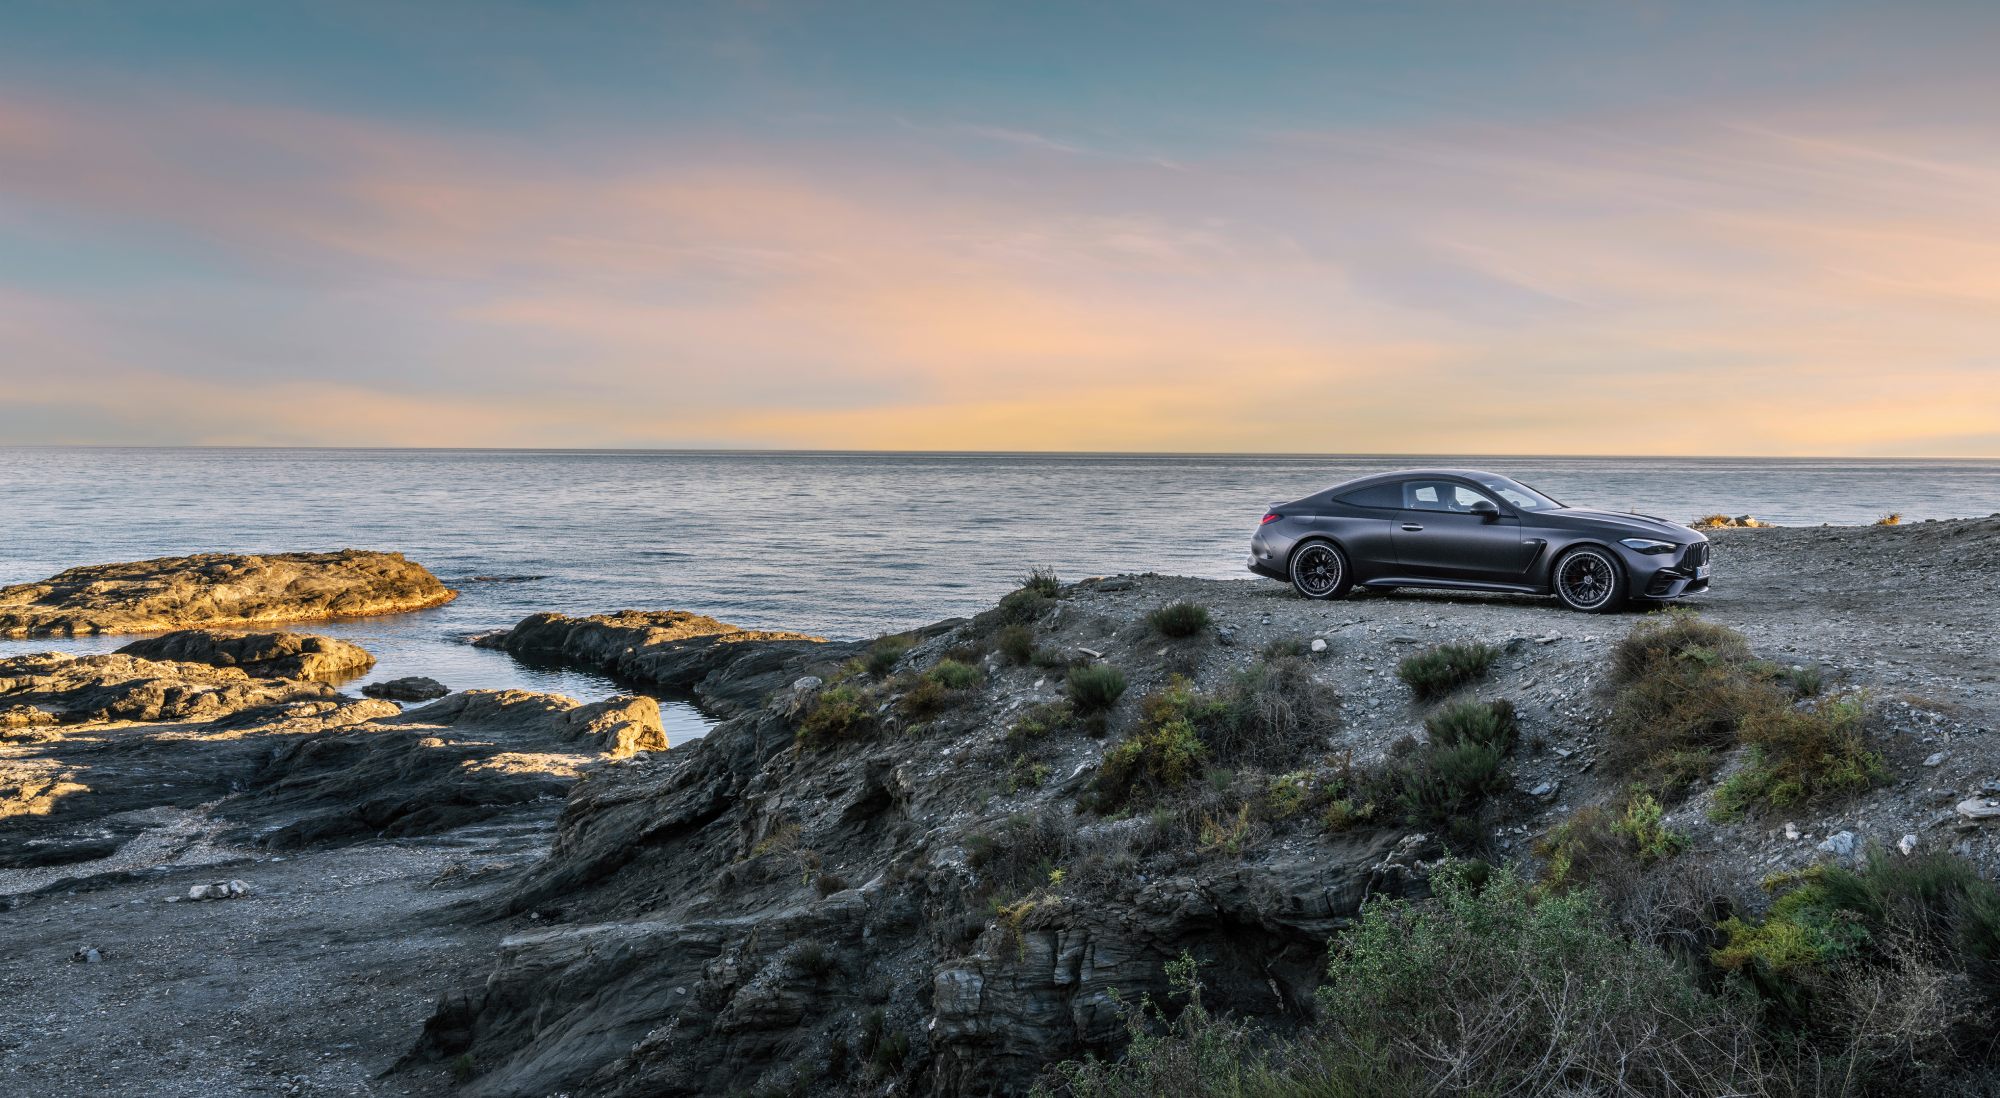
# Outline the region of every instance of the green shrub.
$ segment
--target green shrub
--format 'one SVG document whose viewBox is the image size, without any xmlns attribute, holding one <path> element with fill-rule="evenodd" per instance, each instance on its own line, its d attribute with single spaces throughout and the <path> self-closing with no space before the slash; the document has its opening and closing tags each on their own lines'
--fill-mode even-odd
<svg viewBox="0 0 2000 1098">
<path fill-rule="evenodd" d="M 1222 693 L 1219 720 L 1210 720 L 1202 732 L 1220 761 L 1247 762 L 1276 767 L 1293 765 L 1301 756 L 1322 750 L 1337 724 L 1338 692 L 1315 679 L 1311 665 L 1303 659 L 1286 657 L 1262 661 L 1236 674 Z"/>
<path fill-rule="evenodd" d="M 1288 658 L 1302 659 L 1310 655 L 1310 645 L 1303 637 L 1282 637 L 1273 639 L 1265 645 L 1261 652 L 1261 657 L 1269 663 Z"/>
<path fill-rule="evenodd" d="M 1154 610 L 1148 616 L 1148 620 L 1154 630 L 1169 638 L 1184 638 L 1193 636 L 1207 629 L 1210 623 L 1210 613 L 1205 607 L 1186 601 L 1177 601 Z"/>
<path fill-rule="evenodd" d="M 879 638 L 871 645 L 866 660 L 866 667 L 869 673 L 879 679 L 886 678 L 893 672 L 896 665 L 913 645 L 908 636 L 888 635 Z"/>
<path fill-rule="evenodd" d="M 1561 891 L 1592 884 L 1614 893 L 1625 893 L 1643 869 L 1683 851 L 1688 839 L 1664 824 L 1664 808 L 1652 795 L 1638 791 L 1631 796 L 1621 813 L 1615 814 L 1596 804 L 1580 808 L 1536 841 L 1533 852 L 1544 861 L 1542 880 L 1547 887 Z"/>
<path fill-rule="evenodd" d="M 1092 713 L 1107 710 L 1116 704 L 1127 688 L 1123 672 L 1108 663 L 1070 669 L 1067 678 L 1066 687 L 1068 699 L 1079 713 Z"/>
<path fill-rule="evenodd" d="M 1054 599 L 1058 597 L 1062 586 L 1059 576 L 1052 568 L 1038 567 L 1031 570 L 1021 581 L 1020 589 L 1031 592 L 1046 599 Z"/>
<path fill-rule="evenodd" d="M 1183 786 L 1200 774 L 1208 754 L 1192 722 L 1185 717 L 1176 717 L 1159 723 L 1145 722 L 1128 737 L 1105 752 L 1093 786 L 1094 806 L 1101 812 L 1115 811 L 1140 798 Z"/>
<path fill-rule="evenodd" d="M 982 682 L 984 676 L 976 666 L 946 657 L 925 672 L 924 679 L 937 683 L 949 690 L 960 691 L 972 689 Z"/>
<path fill-rule="evenodd" d="M 1030 624 L 1041 617 L 1053 601 L 1050 597 L 1030 588 L 1023 588 L 1012 592 L 1002 598 L 998 605 L 1001 618 L 1004 622 L 1018 624 Z"/>
<path fill-rule="evenodd" d="M 1034 706 L 1021 715 L 1010 728 L 1006 736 L 1008 746 L 1018 749 L 1040 740 L 1057 731 L 1071 727 L 1076 717 L 1070 703 L 1064 699 Z"/>
<path fill-rule="evenodd" d="M 1500 649 L 1481 643 L 1447 643 L 1407 657 L 1399 663 L 1396 673 L 1419 700 L 1426 700 L 1442 696 L 1473 680 L 1485 676 L 1500 654 Z"/>
<path fill-rule="evenodd" d="M 1033 659 L 1035 652 L 1035 635 L 1033 629 L 1026 625 L 1016 623 L 1004 626 L 994 635 L 995 648 L 1011 663 L 1018 666 L 1028 664 Z"/>
<path fill-rule="evenodd" d="M 1717 790 L 1713 815 L 1720 819 L 1733 818 L 1749 809 L 1790 807 L 1863 790 L 1886 778 L 1882 756 L 1867 746 L 1864 708 L 1859 698 L 1823 699 L 1804 708 L 1774 707 L 1750 713 L 1739 727 L 1740 738 L 1752 748 L 1746 764 Z"/>
<path fill-rule="evenodd" d="M 1508 701 L 1503 699 L 1490 702 L 1464 701 L 1444 708 L 1425 721 L 1425 728 L 1431 743 L 1440 747 L 1452 748 L 1466 743 L 1499 748 L 1503 753 L 1512 751 L 1519 741 L 1519 725 L 1514 706 Z"/>
<path fill-rule="evenodd" d="M 1609 734 L 1609 760 L 1614 771 L 1641 782 L 1662 802 L 1679 798 L 1694 781 L 1712 774 L 1718 753 L 1734 746 L 1745 719 L 1785 707 L 1784 695 L 1757 666 L 1740 634 L 1706 622 L 1685 611 L 1672 611 L 1643 619 L 1614 647 L 1608 680 L 1613 692 L 1606 727 Z"/>
<path fill-rule="evenodd" d="M 1437 898 L 1430 902 L 1371 901 L 1356 926 L 1335 943 L 1319 999 L 1319 1024 L 1276 1041 L 1238 1021 L 1210 1014 L 1203 1004 L 1197 964 L 1186 954 L 1167 968 L 1169 988 L 1188 1003 L 1174 1017 L 1148 999 L 1125 1009 L 1130 1045 L 1120 1062 L 1072 1061 L 1055 1069 L 1064 1093 L 1077 1098 L 1415 1098 L 1420 1095 L 1746 1095 L 1775 1093 L 1769 1051 L 1755 1031 L 1756 1007 L 1737 994 L 1709 994 L 1687 967 L 1654 946 L 1622 936 L 1588 893 L 1542 897 L 1511 870 L 1483 875 L 1475 864 L 1447 863 L 1431 875 Z"/>
<path fill-rule="evenodd" d="M 868 693 L 844 682 L 819 691 L 798 726 L 799 741 L 806 746 L 820 746 L 867 735 L 875 729 L 874 700 Z"/>
</svg>

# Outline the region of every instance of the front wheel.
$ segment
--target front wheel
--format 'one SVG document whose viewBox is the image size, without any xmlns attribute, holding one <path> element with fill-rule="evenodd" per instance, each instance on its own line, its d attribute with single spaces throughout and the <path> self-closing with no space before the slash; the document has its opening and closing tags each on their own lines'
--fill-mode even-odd
<svg viewBox="0 0 2000 1098">
<path fill-rule="evenodd" d="M 1313 541 L 1298 548 L 1290 559 L 1290 579 L 1296 591 L 1305 597 L 1318 600 L 1342 598 L 1351 587 L 1351 577 L 1347 561 L 1339 548 L 1327 542 Z"/>
<path fill-rule="evenodd" d="M 1605 613 L 1623 605 L 1626 589 L 1625 575 L 1617 560 L 1606 550 L 1593 546 L 1583 546 L 1571 551 L 1558 560 L 1553 571 L 1553 591 L 1563 604 L 1573 610 L 1592 613 Z"/>
</svg>

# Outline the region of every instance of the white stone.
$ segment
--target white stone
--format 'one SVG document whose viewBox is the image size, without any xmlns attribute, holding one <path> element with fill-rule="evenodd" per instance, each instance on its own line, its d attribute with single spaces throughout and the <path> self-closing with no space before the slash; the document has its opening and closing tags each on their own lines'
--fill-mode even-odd
<svg viewBox="0 0 2000 1098">
<path fill-rule="evenodd" d="M 1919 837 L 1914 834 L 1905 834 L 1898 843 L 1899 852 L 1906 856 L 1913 854 L 1919 847 Z"/>
<path fill-rule="evenodd" d="M 1328 647 L 1326 640 L 1323 638 L 1314 638 L 1309 647 L 1311 652 L 1316 653 L 1324 653 Z"/>
<path fill-rule="evenodd" d="M 1843 830 L 1828 837 L 1816 846 L 1819 851 L 1843 858 L 1853 856 L 1857 846 L 1856 836 L 1850 831 Z"/>
<path fill-rule="evenodd" d="M 1923 761 L 1923 765 L 1927 767 L 1935 767 L 1940 765 L 1947 758 L 1946 753 L 1942 752 L 1938 752 L 1929 756 Z"/>
</svg>

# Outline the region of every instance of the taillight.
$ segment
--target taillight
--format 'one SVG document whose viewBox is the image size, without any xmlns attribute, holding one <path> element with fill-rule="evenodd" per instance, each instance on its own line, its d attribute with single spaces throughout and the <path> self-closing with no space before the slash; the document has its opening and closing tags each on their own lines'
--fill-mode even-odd
<svg viewBox="0 0 2000 1098">
<path fill-rule="evenodd" d="M 1262 519 L 1259 525 L 1265 525 L 1282 518 L 1282 515 L 1276 512 L 1267 512 Z"/>
</svg>

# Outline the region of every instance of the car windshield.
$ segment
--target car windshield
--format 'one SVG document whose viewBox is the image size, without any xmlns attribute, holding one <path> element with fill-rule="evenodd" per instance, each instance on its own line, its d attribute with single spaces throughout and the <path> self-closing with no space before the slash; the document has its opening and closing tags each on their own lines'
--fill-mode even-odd
<svg viewBox="0 0 2000 1098">
<path fill-rule="evenodd" d="M 1475 478 L 1479 484 L 1502 497 L 1511 505 L 1522 510 L 1540 510 L 1563 508 L 1563 504 L 1523 484 L 1504 477 L 1489 475 Z"/>
</svg>

